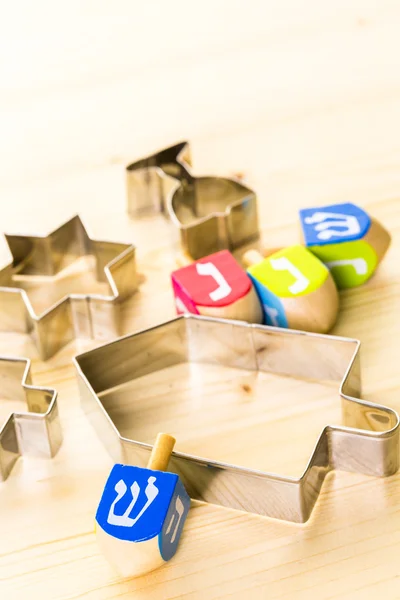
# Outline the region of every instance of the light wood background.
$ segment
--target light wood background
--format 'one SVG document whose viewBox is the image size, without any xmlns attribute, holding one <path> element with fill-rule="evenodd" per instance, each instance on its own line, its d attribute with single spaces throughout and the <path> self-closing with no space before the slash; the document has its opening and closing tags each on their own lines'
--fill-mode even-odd
<svg viewBox="0 0 400 600">
<path fill-rule="evenodd" d="M 135 242 L 142 281 L 140 291 L 126 307 L 126 331 L 153 325 L 174 314 L 168 275 L 174 261 L 168 227 L 161 219 L 133 223 L 125 213 L 124 164 L 147 153 L 184 138 L 190 139 L 196 173 L 244 173 L 246 182 L 258 191 L 264 240 L 274 246 L 297 241 L 297 208 L 331 202 L 356 201 L 391 229 L 393 245 L 380 269 L 367 285 L 341 294 L 342 310 L 334 333 L 361 338 L 364 396 L 400 410 L 400 308 L 400 4 L 394 0 L 303 0 L 258 1 L 206 0 L 196 3 L 177 0 L 145 2 L 131 1 L 10 2 L 0 1 L 0 231 L 45 234 L 78 211 L 96 237 Z M 35 383 L 57 388 L 65 443 L 54 461 L 21 459 L 6 482 L 0 485 L 0 597 L 9 600 L 75 600 L 207 598 L 329 599 L 400 598 L 400 475 L 383 480 L 338 472 L 328 478 L 310 522 L 299 526 L 198 503 L 193 504 L 177 556 L 163 568 L 138 580 L 120 580 L 100 554 L 94 536 L 93 517 L 111 461 L 81 412 L 71 357 L 91 345 L 73 343 L 45 364 L 39 360 L 32 340 L 22 335 L 0 334 L 0 354 L 32 357 Z M 341 419 L 336 389 L 270 377 L 251 379 L 252 385 L 243 387 L 243 373 L 186 366 L 137 383 L 152 410 L 143 414 L 141 438 L 149 440 L 164 425 L 179 436 L 176 448 L 299 476 L 323 424 Z M 96 289 L 86 264 L 79 264 L 73 277 L 30 289 L 39 311 L 71 285 L 71 291 Z M 0 403 L 1 418 L 18 405 Z M 0 259 L 7 262 L 6 244 L 1 239 Z M 159 402 L 171 402 L 169 411 L 158 411 Z M 129 403 L 129 389 L 120 391 Z"/>
</svg>

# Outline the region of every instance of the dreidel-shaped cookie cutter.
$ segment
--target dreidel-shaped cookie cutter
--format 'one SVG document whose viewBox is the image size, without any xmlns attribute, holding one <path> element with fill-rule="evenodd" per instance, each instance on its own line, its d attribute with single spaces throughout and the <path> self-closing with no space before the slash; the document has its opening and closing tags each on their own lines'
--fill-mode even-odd
<svg viewBox="0 0 400 600">
<path fill-rule="evenodd" d="M 182 142 L 126 166 L 126 172 L 128 199 L 128 213 L 135 217 L 151 212 L 160 212 L 169 218 L 179 232 L 182 249 L 195 260 L 223 249 L 233 250 L 257 238 L 259 234 L 256 194 L 237 179 L 212 176 L 194 177 L 190 167 L 190 151 L 188 142 Z"/>
<path fill-rule="evenodd" d="M 397 472 L 399 459 L 399 415 L 392 409 L 360 399 L 361 387 L 360 383 L 359 342 L 353 339 L 208 318 L 200 316 L 185 315 L 150 329 L 119 339 L 75 357 L 82 405 L 102 441 L 116 462 L 145 466 L 152 446 L 122 436 L 118 430 L 119 421 L 112 421 L 101 398 L 106 391 L 149 373 L 187 361 L 212 364 L 303 378 L 337 382 L 342 404 L 344 425 L 327 425 L 322 431 L 303 474 L 298 479 L 239 467 L 178 452 L 172 453 L 169 469 L 178 474 L 191 497 L 232 508 L 295 522 L 306 522 L 320 493 L 326 475 L 333 469 L 359 472 L 374 476 L 388 476 Z M 131 402 L 140 403 L 140 397 L 133 397 Z"/>
<path fill-rule="evenodd" d="M 31 385 L 30 364 L 29 359 L 0 357 L 0 401 L 15 400 L 24 400 L 27 404 L 28 412 L 11 412 L 3 426 L 0 422 L 0 481 L 7 478 L 18 458 L 23 455 L 28 455 L 51 458 L 57 453 L 62 441 L 62 435 L 59 420 L 57 402 L 57 392 L 52 389 Z"/>
<path fill-rule="evenodd" d="M 13 261 L 0 270 L 0 331 L 30 333 L 35 341 L 41 358 L 46 361 L 65 345 L 75 338 L 98 339 L 103 340 L 121 334 L 117 305 L 131 295 L 137 288 L 137 281 L 134 245 L 117 242 L 99 241 L 90 237 L 79 216 L 76 216 L 46 236 L 6 235 Z M 53 276 L 79 258 L 90 254 L 95 257 L 97 279 L 108 284 L 109 293 L 105 295 L 97 294 L 69 294 L 53 305 L 40 315 L 36 315 L 26 291 L 15 286 L 14 274 Z"/>
</svg>

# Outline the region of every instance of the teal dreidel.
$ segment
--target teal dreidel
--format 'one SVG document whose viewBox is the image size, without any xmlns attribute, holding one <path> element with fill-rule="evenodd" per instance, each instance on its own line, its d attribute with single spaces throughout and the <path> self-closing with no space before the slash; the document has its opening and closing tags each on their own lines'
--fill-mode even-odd
<svg viewBox="0 0 400 600">
<path fill-rule="evenodd" d="M 190 505 L 190 499 L 177 474 L 165 472 L 176 440 L 168 434 L 159 433 L 153 448 L 147 468 L 116 464 L 112 469 L 105 486 L 96 514 L 96 531 L 99 544 L 104 554 L 123 577 L 135 577 L 146 573 L 155 569 L 173 557 L 176 551 Z"/>
</svg>

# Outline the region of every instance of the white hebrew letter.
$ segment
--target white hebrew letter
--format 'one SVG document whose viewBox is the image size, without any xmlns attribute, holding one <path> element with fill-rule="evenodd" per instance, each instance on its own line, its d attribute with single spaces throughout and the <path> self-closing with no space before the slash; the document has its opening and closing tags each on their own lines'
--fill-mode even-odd
<svg viewBox="0 0 400 600">
<path fill-rule="evenodd" d="M 152 476 L 148 478 L 148 485 L 146 486 L 145 493 L 147 501 L 137 516 L 134 519 L 129 516 L 138 499 L 140 492 L 140 488 L 136 480 L 131 487 L 132 500 L 123 515 L 115 515 L 115 506 L 124 496 L 127 492 L 127 486 L 123 480 L 119 480 L 115 486 L 115 490 L 117 495 L 110 508 L 107 520 L 109 524 L 125 527 L 132 527 L 139 519 L 151 504 L 159 493 L 159 489 L 154 484 L 156 478 Z"/>
<path fill-rule="evenodd" d="M 317 211 L 311 216 L 304 219 L 305 224 L 316 224 L 314 229 L 318 232 L 317 237 L 322 240 L 328 240 L 333 236 L 342 237 L 359 234 L 361 230 L 358 220 L 354 215 L 347 215 L 338 213 L 320 212 Z M 339 230 L 331 229 L 331 227 L 337 227 L 342 227 L 345 229 Z"/>
<path fill-rule="evenodd" d="M 367 274 L 368 266 L 366 260 L 362 258 L 357 258 L 355 259 L 346 259 L 327 262 L 326 265 L 329 269 L 339 266 L 349 265 L 353 266 L 355 270 L 358 275 L 363 275 Z"/>
<path fill-rule="evenodd" d="M 173 514 L 169 523 L 168 527 L 166 531 L 166 534 L 170 534 L 169 533 L 172 527 L 175 517 L 177 513 L 178 517 L 173 534 L 170 540 L 170 543 L 173 543 L 176 537 L 180 521 L 182 517 L 184 510 L 184 506 L 179 496 L 177 496 L 175 504 L 176 513 L 174 513 Z"/>
<path fill-rule="evenodd" d="M 135 524 L 151 504 L 157 496 L 160 490 L 154 485 L 156 478 L 152 476 L 148 478 L 148 485 L 146 486 L 145 493 L 147 499 L 146 503 L 141 510 L 137 516 L 133 520 L 133 524 Z"/>
<path fill-rule="evenodd" d="M 175 298 L 175 303 L 178 311 L 182 312 L 184 313 L 189 311 L 181 299 L 177 295 Z"/>
<path fill-rule="evenodd" d="M 129 527 L 133 525 L 133 519 L 130 518 L 129 515 L 135 504 L 138 498 L 140 491 L 140 489 L 137 483 L 138 482 L 134 482 L 131 487 L 132 500 L 123 515 L 115 515 L 115 505 L 124 497 L 127 492 L 127 486 L 123 480 L 119 480 L 116 484 L 114 489 L 118 493 L 110 508 L 107 520 L 109 524 L 126 527 Z"/>
<path fill-rule="evenodd" d="M 301 272 L 295 265 L 293 265 L 287 257 L 281 257 L 276 259 L 270 258 L 271 265 L 274 270 L 281 271 L 288 271 L 296 280 L 289 288 L 290 292 L 295 295 L 300 293 L 306 290 L 310 282 Z"/>
<path fill-rule="evenodd" d="M 209 294 L 210 298 L 214 301 L 220 300 L 226 297 L 231 293 L 232 289 L 222 274 L 214 264 L 210 262 L 206 263 L 197 263 L 196 266 L 197 273 L 202 276 L 210 275 L 216 282 L 218 286 L 214 291 Z"/>
<path fill-rule="evenodd" d="M 272 322 L 273 326 L 274 326 L 278 327 L 279 325 L 277 318 L 279 313 L 277 309 L 268 307 L 269 306 L 264 305 L 264 307 L 265 311 Z"/>
</svg>

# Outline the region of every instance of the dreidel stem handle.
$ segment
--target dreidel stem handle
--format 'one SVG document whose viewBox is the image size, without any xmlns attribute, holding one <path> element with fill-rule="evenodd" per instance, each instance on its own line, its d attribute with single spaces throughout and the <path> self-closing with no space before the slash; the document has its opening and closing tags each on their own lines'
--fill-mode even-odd
<svg viewBox="0 0 400 600">
<path fill-rule="evenodd" d="M 260 263 L 264 260 L 264 256 L 258 251 L 254 249 L 253 250 L 249 250 L 244 253 L 242 259 L 243 262 L 245 266 L 249 267 Z"/>
<path fill-rule="evenodd" d="M 165 471 L 167 468 L 170 457 L 176 441 L 174 437 L 166 433 L 159 433 L 155 441 L 148 463 L 147 468 L 154 470 Z"/>
<path fill-rule="evenodd" d="M 177 256 L 176 259 L 176 264 L 178 268 L 182 268 L 187 266 L 193 263 L 194 259 L 190 256 L 188 252 L 181 250 Z"/>
</svg>

